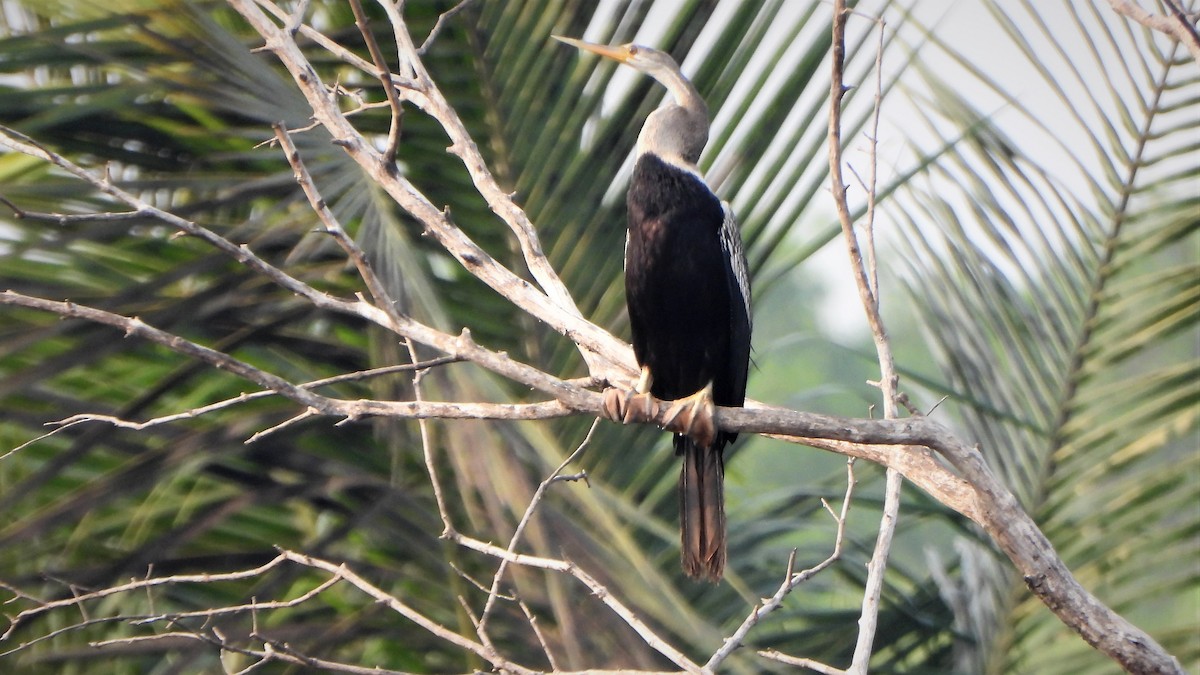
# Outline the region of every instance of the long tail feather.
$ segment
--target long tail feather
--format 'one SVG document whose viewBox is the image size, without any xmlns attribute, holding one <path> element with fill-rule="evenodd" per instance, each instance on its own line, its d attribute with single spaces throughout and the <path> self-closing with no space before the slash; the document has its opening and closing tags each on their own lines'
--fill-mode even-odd
<svg viewBox="0 0 1200 675">
<path fill-rule="evenodd" d="M 690 577 L 715 582 L 722 578 L 726 559 L 726 530 L 724 509 L 722 443 L 718 441 L 707 447 L 697 445 L 690 437 L 677 435 L 674 440 L 676 453 L 684 456 L 680 479 L 681 554 L 683 571 Z"/>
</svg>

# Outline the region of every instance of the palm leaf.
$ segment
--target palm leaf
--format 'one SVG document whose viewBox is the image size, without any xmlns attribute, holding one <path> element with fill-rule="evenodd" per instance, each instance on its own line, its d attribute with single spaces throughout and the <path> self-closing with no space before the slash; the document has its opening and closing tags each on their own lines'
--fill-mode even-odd
<svg viewBox="0 0 1200 675">
<path fill-rule="evenodd" d="M 1196 589 L 1197 571 L 1178 562 L 1195 559 L 1200 512 L 1186 506 L 1200 499 L 1196 470 L 1197 330 L 1195 155 L 1200 78 L 1181 50 L 1099 6 L 1023 4 L 1003 7 L 991 5 L 993 17 L 1037 81 L 1038 94 L 1014 95 L 950 48 L 946 53 L 1002 101 L 999 111 L 984 113 L 931 70 L 921 100 L 929 130 L 968 129 L 971 138 L 930 172 L 928 183 L 909 192 L 897 213 L 906 225 L 907 284 L 929 330 L 929 342 L 956 400 L 953 409 L 1039 522 L 1076 575 L 1106 602 L 1152 634 L 1188 664 L 1200 657 L 1193 639 L 1197 616 L 1185 598 Z M 1020 579 L 983 549 L 966 548 L 973 572 L 961 579 L 965 593 L 981 602 L 960 604 L 958 622 L 975 642 L 960 653 L 959 668 L 975 672 L 1106 672 L 1113 667 L 1067 631 L 1024 590 Z M 1014 136 L 1018 120 L 1027 136 Z"/>
</svg>

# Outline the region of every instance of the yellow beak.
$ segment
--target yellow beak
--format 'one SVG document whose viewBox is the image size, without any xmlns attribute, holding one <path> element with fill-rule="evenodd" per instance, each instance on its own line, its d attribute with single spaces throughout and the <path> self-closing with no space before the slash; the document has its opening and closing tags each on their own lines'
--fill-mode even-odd
<svg viewBox="0 0 1200 675">
<path fill-rule="evenodd" d="M 628 46 L 611 46 L 591 43 L 567 37 L 552 35 L 551 37 L 559 41 L 575 47 L 579 49 L 587 51 L 624 63 L 628 61 L 632 56 Z"/>
</svg>

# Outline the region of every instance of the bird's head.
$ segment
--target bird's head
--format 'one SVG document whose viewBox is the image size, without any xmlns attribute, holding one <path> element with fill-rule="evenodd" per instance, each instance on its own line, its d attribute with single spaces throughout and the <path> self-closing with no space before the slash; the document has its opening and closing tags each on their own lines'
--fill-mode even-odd
<svg viewBox="0 0 1200 675">
<path fill-rule="evenodd" d="M 572 38 L 554 35 L 554 39 L 575 47 L 619 62 L 632 67 L 642 72 L 658 78 L 659 73 L 679 73 L 679 67 L 671 56 L 657 49 L 632 43 L 612 46 L 586 42 Z"/>
<path fill-rule="evenodd" d="M 694 87 L 682 73 L 678 64 L 666 53 L 656 49 L 635 44 L 612 46 L 591 43 L 567 37 L 552 36 L 558 40 L 582 50 L 594 53 L 630 66 L 650 76 L 666 87 L 674 101 L 667 100 L 649 115 L 638 139 L 637 154 L 651 152 L 666 160 L 693 169 L 707 141 L 709 128 L 707 106 Z"/>
</svg>

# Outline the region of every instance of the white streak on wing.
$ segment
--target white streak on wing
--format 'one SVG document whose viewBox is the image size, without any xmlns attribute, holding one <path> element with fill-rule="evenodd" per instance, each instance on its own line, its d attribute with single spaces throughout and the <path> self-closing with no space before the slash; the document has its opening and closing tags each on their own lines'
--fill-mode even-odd
<svg viewBox="0 0 1200 675">
<path fill-rule="evenodd" d="M 739 228 L 730 206 L 727 202 L 721 201 L 724 217 L 720 233 L 721 246 L 730 263 L 739 287 L 748 317 L 751 316 L 750 305 L 750 288 L 746 261 Z"/>
</svg>

